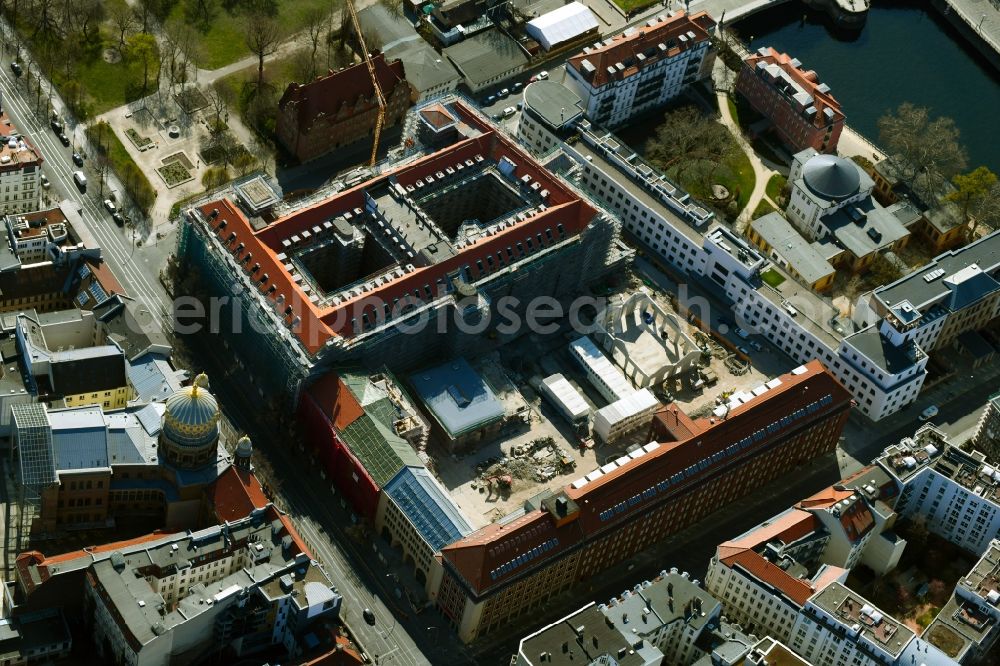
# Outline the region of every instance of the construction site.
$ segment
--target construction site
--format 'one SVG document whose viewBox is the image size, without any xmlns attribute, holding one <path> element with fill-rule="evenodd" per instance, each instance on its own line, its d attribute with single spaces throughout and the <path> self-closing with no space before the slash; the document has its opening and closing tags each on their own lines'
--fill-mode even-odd
<svg viewBox="0 0 1000 666">
<path fill-rule="evenodd" d="M 503 407 L 507 418 L 494 436 L 463 452 L 450 452 L 432 436 L 429 452 L 435 472 L 458 506 L 477 529 L 522 508 L 532 498 L 550 488 L 566 485 L 647 442 L 652 413 L 671 401 L 692 417 L 709 417 L 733 396 L 749 393 L 772 378 L 753 368 L 748 359 L 677 314 L 668 294 L 644 286 L 631 274 L 610 290 L 606 311 L 594 313 L 587 337 L 564 322 L 559 331 L 548 335 L 530 333 L 471 363 Z M 616 403 L 620 392 L 632 403 L 642 391 L 656 395 L 651 409 L 641 409 L 625 432 L 609 443 L 596 434 L 596 425 Z M 604 371 L 622 376 L 608 381 L 614 390 L 600 389 L 576 356 L 581 337 L 591 341 L 587 348 L 609 362 Z M 604 339 L 610 349 L 597 350 Z"/>
</svg>

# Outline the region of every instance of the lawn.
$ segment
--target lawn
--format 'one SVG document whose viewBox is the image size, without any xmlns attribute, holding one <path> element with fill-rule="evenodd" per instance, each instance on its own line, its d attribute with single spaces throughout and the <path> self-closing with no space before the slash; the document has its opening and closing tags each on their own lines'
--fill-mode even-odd
<svg viewBox="0 0 1000 666">
<path fill-rule="evenodd" d="M 730 114 L 733 120 L 737 125 L 741 127 L 739 109 L 731 94 L 726 97 Z"/>
<path fill-rule="evenodd" d="M 754 188 L 756 176 L 748 158 L 741 150 L 737 150 L 731 157 L 719 164 L 700 161 L 685 167 L 678 178 L 676 168 L 669 169 L 666 174 L 695 198 L 719 208 L 725 208 L 725 213 L 734 220 L 747 204 Z M 719 201 L 714 198 L 711 186 L 713 183 L 721 185 L 729 191 L 731 197 L 725 201 Z"/>
<path fill-rule="evenodd" d="M 206 69 L 216 69 L 251 55 L 244 38 L 243 13 L 234 8 L 232 12 L 220 6 L 215 6 L 211 20 L 206 21 L 198 20 L 192 23 L 198 37 L 198 44 L 196 61 L 199 68 Z M 329 10 L 331 3 L 327 0 L 276 0 L 277 14 L 274 18 L 280 28 L 282 40 L 303 30 L 307 25 L 310 12 L 319 9 Z M 179 2 L 171 9 L 168 20 L 184 21 L 188 18 L 185 11 L 186 3 Z M 231 3 L 236 7 L 239 3 Z"/>
<path fill-rule="evenodd" d="M 785 280 L 784 276 L 774 270 L 769 268 L 769 269 L 761 273 L 761 279 L 771 287 L 776 288 L 782 284 Z"/>
<path fill-rule="evenodd" d="M 101 122 L 87 127 L 86 132 L 90 140 L 97 146 L 97 150 L 107 155 L 112 169 L 116 172 L 135 202 L 144 212 L 148 212 L 156 198 L 156 192 L 145 175 L 134 161 L 107 122 Z"/>
<path fill-rule="evenodd" d="M 118 39 L 103 29 L 99 37 L 90 43 L 74 47 L 73 52 L 56 56 L 50 66 L 43 66 L 47 75 L 59 90 L 62 96 L 80 121 L 141 98 L 142 94 L 143 73 L 141 65 L 123 60 L 113 63 L 106 61 L 104 55 L 106 50 L 117 49 Z M 155 74 L 159 65 L 154 61 L 150 66 L 146 94 L 156 92 Z M 22 34 L 31 34 L 31 26 L 22 24 L 17 27 Z M 46 63 L 47 57 L 38 57 L 39 63 Z M 62 45 L 51 48 L 63 49 Z"/>
<path fill-rule="evenodd" d="M 781 174 L 774 174 L 769 180 L 766 186 L 766 194 L 773 202 L 779 202 L 780 196 L 787 182 L 786 178 Z"/>
<path fill-rule="evenodd" d="M 653 5 L 653 4 L 657 4 L 658 0 L 613 0 L 615 4 L 627 14 L 640 10 Z"/>
<path fill-rule="evenodd" d="M 765 199 L 761 199 L 753 212 L 752 219 L 755 220 L 777 210 Z"/>
</svg>

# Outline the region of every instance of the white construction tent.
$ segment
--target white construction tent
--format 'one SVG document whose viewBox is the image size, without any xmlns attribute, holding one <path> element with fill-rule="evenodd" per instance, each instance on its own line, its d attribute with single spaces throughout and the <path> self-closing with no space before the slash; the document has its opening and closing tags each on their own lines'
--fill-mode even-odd
<svg viewBox="0 0 1000 666">
<path fill-rule="evenodd" d="M 561 374 L 557 373 L 543 379 L 541 383 L 542 391 L 571 423 L 575 424 L 587 418 L 590 413 L 590 407 L 576 388 Z"/>
<path fill-rule="evenodd" d="M 573 40 L 585 34 L 598 28 L 598 23 L 593 13 L 589 8 L 578 1 L 574 1 L 528 22 L 526 26 L 526 34 L 537 41 L 546 52 L 554 47 Z"/>
</svg>

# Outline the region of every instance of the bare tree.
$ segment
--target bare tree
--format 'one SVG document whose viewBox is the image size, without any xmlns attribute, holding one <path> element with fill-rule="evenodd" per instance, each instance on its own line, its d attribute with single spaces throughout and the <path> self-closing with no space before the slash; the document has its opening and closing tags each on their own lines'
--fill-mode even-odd
<svg viewBox="0 0 1000 666">
<path fill-rule="evenodd" d="M 309 40 L 310 50 L 310 78 L 314 77 L 318 68 L 317 65 L 317 53 L 326 26 L 327 18 L 327 11 L 320 7 L 315 7 L 308 12 L 305 18 L 307 25 L 307 35 Z"/>
<path fill-rule="evenodd" d="M 252 53 L 258 57 L 258 72 L 256 89 L 258 93 L 263 85 L 263 71 L 265 57 L 276 50 L 279 39 L 279 28 L 275 20 L 268 16 L 258 13 L 252 13 L 247 19 L 245 27 L 245 43 Z"/>
<path fill-rule="evenodd" d="M 214 138 L 222 132 L 227 130 L 228 116 L 228 109 L 233 100 L 232 99 L 231 89 L 221 84 L 217 83 L 209 88 L 207 96 L 212 117 L 209 126 L 210 135 Z"/>
<path fill-rule="evenodd" d="M 138 25 L 137 17 L 135 10 L 123 1 L 111 4 L 109 10 L 111 21 L 119 35 L 119 49 L 125 47 L 126 35 L 134 30 Z"/>
<path fill-rule="evenodd" d="M 901 183 L 920 198 L 925 199 L 924 204 L 930 206 L 936 202 L 948 180 L 966 168 L 968 155 L 959 141 L 959 131 L 950 117 L 931 118 L 929 109 L 904 102 L 896 111 L 885 114 L 878 121 L 880 140 L 888 151 L 890 161 Z"/>
</svg>

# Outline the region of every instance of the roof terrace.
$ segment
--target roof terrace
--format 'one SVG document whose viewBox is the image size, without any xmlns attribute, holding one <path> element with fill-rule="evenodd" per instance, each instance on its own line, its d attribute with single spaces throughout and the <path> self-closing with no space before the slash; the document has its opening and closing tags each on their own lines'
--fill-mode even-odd
<svg viewBox="0 0 1000 666">
<path fill-rule="evenodd" d="M 905 647 L 915 635 L 911 629 L 877 608 L 839 582 L 833 582 L 812 598 L 811 603 L 829 614 L 847 627 L 849 637 L 862 637 L 894 657 L 899 656 Z"/>
</svg>

